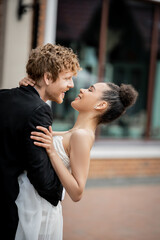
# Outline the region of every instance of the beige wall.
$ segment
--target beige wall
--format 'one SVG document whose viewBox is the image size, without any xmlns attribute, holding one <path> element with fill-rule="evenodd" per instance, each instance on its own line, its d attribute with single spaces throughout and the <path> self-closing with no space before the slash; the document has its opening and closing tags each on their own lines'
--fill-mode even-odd
<svg viewBox="0 0 160 240">
<path fill-rule="evenodd" d="M 18 1 L 16 0 L 7 0 L 6 19 L 5 31 L 4 42 L 4 55 L 3 60 L 2 81 L 1 88 L 10 88 L 18 86 L 18 82 L 26 75 L 25 71 L 25 67 L 31 47 L 32 22 L 32 9 L 23 15 L 21 20 L 17 20 L 17 9 Z M 23 0 L 24 4 L 32 3 L 32 0 Z"/>
</svg>

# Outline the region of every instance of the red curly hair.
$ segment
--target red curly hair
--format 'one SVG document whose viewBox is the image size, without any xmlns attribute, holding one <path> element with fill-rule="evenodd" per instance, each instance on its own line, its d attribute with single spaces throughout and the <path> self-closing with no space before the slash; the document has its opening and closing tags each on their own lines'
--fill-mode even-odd
<svg viewBox="0 0 160 240">
<path fill-rule="evenodd" d="M 59 45 L 55 45 L 48 43 L 48 44 L 41 46 L 39 46 L 31 51 L 28 62 L 26 66 L 26 71 L 29 77 L 36 81 L 40 80 L 44 75 L 44 73 L 48 73 L 50 78 L 52 78 L 55 82 L 58 77 L 59 73 L 60 73 L 65 70 L 69 71 L 68 70 L 73 72 L 75 77 L 77 75 L 78 71 L 80 71 L 81 70 L 78 59 L 77 55 L 75 54 L 71 48 L 69 48 Z"/>
</svg>

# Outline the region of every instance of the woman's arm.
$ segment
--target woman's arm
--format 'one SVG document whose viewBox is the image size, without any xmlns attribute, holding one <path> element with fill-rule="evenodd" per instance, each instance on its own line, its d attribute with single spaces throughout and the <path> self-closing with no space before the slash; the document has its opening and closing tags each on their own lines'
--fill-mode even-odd
<svg viewBox="0 0 160 240">
<path fill-rule="evenodd" d="M 46 150 L 48 154 L 51 161 L 52 165 L 58 176 L 62 184 L 73 201 L 78 201 L 81 199 L 82 195 L 86 182 L 89 170 L 91 141 L 89 136 L 82 130 L 83 131 L 78 131 L 72 134 L 70 141 L 70 154 L 71 174 L 67 169 L 55 150 L 52 141 L 52 130 L 50 126 L 50 131 L 42 127 L 37 127 L 37 130 L 38 129 L 44 132 L 44 133 L 37 132 L 33 132 L 31 138 L 35 140 L 37 140 L 33 143 L 38 146 L 46 148 Z"/>
<path fill-rule="evenodd" d="M 90 161 L 90 152 L 92 144 L 91 137 L 83 130 L 79 130 L 72 134 L 70 141 L 70 160 L 72 175 L 74 179 L 72 187 L 71 185 L 68 185 L 68 191 L 72 192 L 72 189 L 74 189 L 73 194 L 73 196 L 79 200 L 81 199 L 86 183 L 87 178 L 88 176 Z"/>
</svg>

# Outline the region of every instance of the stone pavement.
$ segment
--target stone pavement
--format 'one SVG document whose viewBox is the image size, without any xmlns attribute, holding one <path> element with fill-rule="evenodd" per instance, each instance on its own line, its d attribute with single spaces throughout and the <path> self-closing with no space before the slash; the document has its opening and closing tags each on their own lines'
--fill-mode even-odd
<svg viewBox="0 0 160 240">
<path fill-rule="evenodd" d="M 119 179 L 111 180 L 107 179 L 97 180 L 88 180 L 86 188 L 83 197 L 80 202 L 74 203 L 67 194 L 62 204 L 63 206 L 64 230 L 64 236 L 63 240 L 160 240 L 160 178 L 141 178 L 137 179 Z"/>
</svg>

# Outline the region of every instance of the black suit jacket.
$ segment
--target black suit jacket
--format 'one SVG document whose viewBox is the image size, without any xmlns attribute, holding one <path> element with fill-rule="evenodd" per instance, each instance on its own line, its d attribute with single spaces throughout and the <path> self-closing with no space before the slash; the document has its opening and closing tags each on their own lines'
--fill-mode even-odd
<svg viewBox="0 0 160 240">
<path fill-rule="evenodd" d="M 33 87 L 29 86 L 25 87 L 10 89 L 6 89 L 0 90 L 0 183 L 1 199 L 0 210 L 2 223 L 1 227 L 4 234 L 0 233 L 8 240 L 14 240 L 16 229 L 17 229 L 18 219 L 17 208 L 15 204 L 15 201 L 19 192 L 18 180 L 17 179 L 20 174 L 27 169 L 28 177 L 38 193 L 52 204 L 56 206 L 61 199 L 62 191 L 62 186 L 52 166 L 44 148 L 41 148 L 34 145 L 30 137 L 31 131 L 35 130 L 37 125 L 47 127 L 52 124 L 52 113 L 50 108 L 40 97 L 37 91 Z"/>
</svg>

